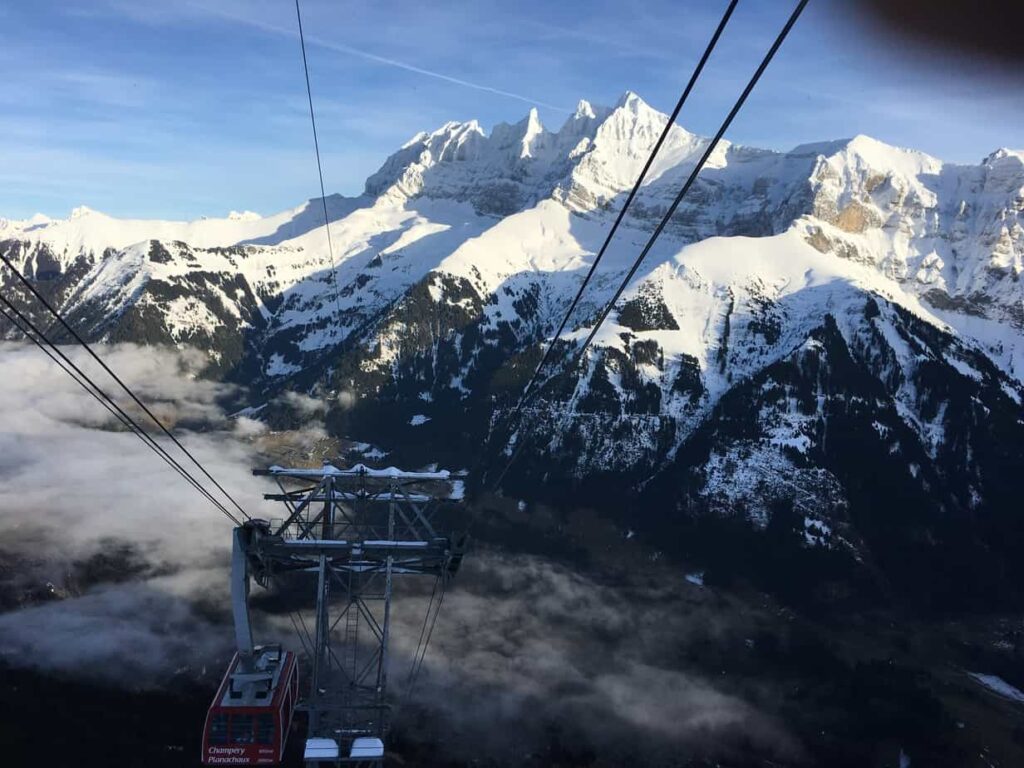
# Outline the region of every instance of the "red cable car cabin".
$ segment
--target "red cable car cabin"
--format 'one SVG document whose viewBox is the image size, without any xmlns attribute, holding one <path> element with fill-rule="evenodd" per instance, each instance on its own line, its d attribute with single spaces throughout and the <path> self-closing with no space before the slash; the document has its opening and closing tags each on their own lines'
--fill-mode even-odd
<svg viewBox="0 0 1024 768">
<path fill-rule="evenodd" d="M 236 653 L 209 709 L 205 723 L 202 750 L 202 762 L 207 765 L 263 765 L 279 763 L 282 759 L 298 696 L 298 672 L 295 654 L 277 647 L 257 648 L 250 657 Z"/>
</svg>

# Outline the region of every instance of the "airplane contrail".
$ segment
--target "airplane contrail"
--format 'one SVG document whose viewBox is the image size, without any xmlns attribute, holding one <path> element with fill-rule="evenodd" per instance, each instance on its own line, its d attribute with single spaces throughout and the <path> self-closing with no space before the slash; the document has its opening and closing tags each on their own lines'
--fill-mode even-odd
<svg viewBox="0 0 1024 768">
<path fill-rule="evenodd" d="M 569 114 L 571 110 L 520 94 L 463 79 L 370 52 L 359 48 L 313 36 L 307 34 L 306 39 L 308 43 L 330 50 L 421 75 L 464 87 L 508 98 Z M 251 18 L 236 15 L 220 9 L 216 9 L 196 3 L 189 4 L 207 13 L 268 32 L 293 38 L 299 38 L 296 31 Z"/>
</svg>

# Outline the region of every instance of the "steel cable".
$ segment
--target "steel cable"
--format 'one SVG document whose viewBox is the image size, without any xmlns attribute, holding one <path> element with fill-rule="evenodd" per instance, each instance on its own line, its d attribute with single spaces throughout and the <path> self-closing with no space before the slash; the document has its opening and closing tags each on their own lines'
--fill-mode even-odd
<svg viewBox="0 0 1024 768">
<path fill-rule="evenodd" d="M 723 136 L 744 104 L 793 27 L 809 0 L 800 0 L 741 94 L 735 103 L 691 173 L 629 270 L 610 300 L 605 306 L 583 344 L 577 352 L 568 367 L 569 371 L 577 367 L 601 326 L 610 313 L 686 195 Z M 521 451 L 525 436 L 516 446 L 494 485 L 495 490 L 504 478 Z"/>
<path fill-rule="evenodd" d="M 125 382 L 114 372 L 92 348 L 65 320 L 61 313 L 51 305 L 5 255 L 0 254 L 0 259 L 14 274 L 18 279 L 75 340 L 103 369 L 156 425 L 191 461 L 203 474 L 231 503 L 246 520 L 251 519 L 249 515 L 212 475 L 161 421 L 153 413 Z"/>
<path fill-rule="evenodd" d="M 145 444 L 237 526 L 242 523 L 185 469 L 150 435 L 100 387 L 27 317 L 4 296 L 0 295 L 0 301 L 7 309 L 0 311 L 6 318 L 86 391 L 99 402 L 127 428 L 139 437 Z"/>
<path fill-rule="evenodd" d="M 331 264 L 331 273 L 336 309 L 340 320 L 342 312 L 337 276 L 337 266 L 333 250 L 333 245 L 330 233 L 330 223 L 326 199 L 325 187 L 318 138 L 313 101 L 311 91 L 311 84 L 299 0 L 295 0 L 295 5 L 307 94 L 314 144 L 326 233 Z"/>
<path fill-rule="evenodd" d="M 509 418 L 513 418 L 528 399 L 533 387 L 551 356 L 555 345 L 580 301 L 636 195 L 640 189 L 662 146 L 673 128 L 680 113 L 718 42 L 739 0 L 731 0 L 693 72 L 663 130 L 648 157 L 638 177 L 607 234 L 578 290 L 530 379 L 527 383 Z"/>
</svg>

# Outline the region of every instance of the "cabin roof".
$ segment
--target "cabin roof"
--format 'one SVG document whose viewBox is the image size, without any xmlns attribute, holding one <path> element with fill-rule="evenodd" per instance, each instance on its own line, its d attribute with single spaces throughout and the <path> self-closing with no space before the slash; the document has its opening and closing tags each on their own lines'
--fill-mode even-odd
<svg viewBox="0 0 1024 768">
<path fill-rule="evenodd" d="M 255 649 L 250 663 L 242 654 L 236 653 L 218 692 L 215 706 L 226 709 L 250 707 L 270 707 L 279 705 L 282 688 L 281 682 L 294 663 L 294 654 L 283 650 L 278 646 L 269 646 Z"/>
</svg>

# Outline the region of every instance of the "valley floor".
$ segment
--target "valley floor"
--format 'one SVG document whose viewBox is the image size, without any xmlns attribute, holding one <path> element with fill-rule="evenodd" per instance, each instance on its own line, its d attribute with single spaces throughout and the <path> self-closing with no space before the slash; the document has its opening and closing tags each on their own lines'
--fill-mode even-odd
<svg viewBox="0 0 1024 768">
<path fill-rule="evenodd" d="M 900 766 L 901 753 L 913 765 L 959 768 L 1008 768 L 1024 764 L 1024 704 L 1011 694 L 1024 680 L 1022 616 L 979 616 L 929 620 L 895 609 L 804 615 L 743 583 L 722 587 L 636 541 L 606 519 L 584 510 L 567 513 L 492 499 L 467 568 L 449 597 L 452 613 L 444 617 L 424 695 L 397 708 L 388 764 L 395 766 L 603 766 L 635 764 L 687 766 L 819 766 L 861 768 Z M 154 768 L 198 765 L 200 731 L 206 707 L 218 681 L 214 659 L 208 666 L 178 670 L 156 690 L 127 690 L 27 669 L 0 667 L 0 737 L 6 766 L 108 766 Z M 481 678 L 481 655 L 500 640 L 490 630 L 519 624 L 535 636 L 532 621 L 549 608 L 541 603 L 533 616 L 511 615 L 509 625 L 459 626 L 471 616 L 474 600 L 498 613 L 523 604 L 510 602 L 510 593 L 530 590 L 528 581 L 516 581 L 506 566 L 516 563 L 543 583 L 565 620 L 546 637 L 504 637 L 507 691 L 496 690 Z M 522 681 L 560 676 L 543 671 L 546 649 L 563 648 L 563 663 L 593 675 L 575 687 L 561 683 L 516 699 Z M 607 692 L 607 670 L 626 661 L 626 668 L 661 670 L 640 689 L 626 686 L 605 699 L 580 695 L 579 689 Z M 301 723 L 293 733 L 288 765 L 300 766 Z M 455 701 L 462 695 L 484 714 L 464 719 Z M 673 711 L 690 697 L 678 723 L 665 723 L 657 708 Z M 41 593 L 4 596 L 8 607 L 23 600 L 60 599 Z M 997 676 L 1009 689 L 1001 687 L 970 673 Z M 503 706 L 491 707 L 486 699 L 508 694 Z M 450 657 L 465 642 L 465 662 Z"/>
</svg>

